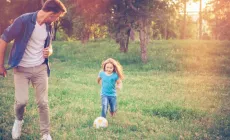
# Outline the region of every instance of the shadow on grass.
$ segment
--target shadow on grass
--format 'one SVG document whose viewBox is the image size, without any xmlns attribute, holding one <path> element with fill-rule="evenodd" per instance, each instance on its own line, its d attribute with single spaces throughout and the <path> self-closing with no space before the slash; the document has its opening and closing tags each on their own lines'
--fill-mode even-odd
<svg viewBox="0 0 230 140">
<path fill-rule="evenodd" d="M 218 117 L 215 121 L 210 129 L 208 130 L 210 134 L 218 134 L 219 139 L 226 140 L 230 140 L 230 115 L 228 115 L 224 117 Z"/>
<path fill-rule="evenodd" d="M 191 118 L 189 119 L 194 119 L 199 118 L 205 115 L 205 114 L 206 113 L 197 111 L 190 109 L 186 109 L 178 106 L 174 106 L 171 104 L 166 104 L 166 105 L 159 107 L 154 107 L 150 109 L 144 109 L 143 112 L 145 114 L 152 115 L 150 116 L 164 117 L 169 119 L 170 120 L 178 120 L 186 118 L 186 119 Z"/>
<path fill-rule="evenodd" d="M 214 122 L 213 122 L 211 127 L 208 131 L 211 133 L 209 134 L 218 134 L 218 138 L 222 140 L 230 140 L 230 95 L 228 92 L 228 95 L 223 97 L 222 98 L 222 105 L 221 105 L 219 110 L 217 111 Z M 229 86 L 230 88 L 230 85 Z"/>
</svg>

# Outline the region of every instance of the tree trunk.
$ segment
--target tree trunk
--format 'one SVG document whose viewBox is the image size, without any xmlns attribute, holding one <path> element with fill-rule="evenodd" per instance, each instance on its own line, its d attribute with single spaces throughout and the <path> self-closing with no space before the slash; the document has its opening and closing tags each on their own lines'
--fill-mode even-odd
<svg viewBox="0 0 230 140">
<path fill-rule="evenodd" d="M 187 7 L 186 3 L 187 5 L 187 0 L 184 0 L 184 14 L 183 27 L 182 35 L 181 39 L 185 39 L 186 25 L 186 19 L 187 11 Z"/>
<path fill-rule="evenodd" d="M 200 11 L 199 16 L 199 38 L 201 41 L 202 37 L 202 0 L 200 0 L 200 9 L 199 13 Z"/>
<path fill-rule="evenodd" d="M 86 44 L 89 40 L 90 33 L 88 31 L 84 30 L 81 34 L 81 42 L 82 44 Z"/>
<path fill-rule="evenodd" d="M 127 53 L 128 51 L 129 40 L 131 31 L 131 28 L 130 28 L 126 31 L 128 32 L 124 32 L 122 37 L 118 37 L 121 38 L 119 40 L 120 48 L 120 52 Z M 124 30 L 126 30 L 125 28 Z"/>
<path fill-rule="evenodd" d="M 135 33 L 133 29 L 131 29 L 130 34 L 130 38 L 133 42 L 135 39 Z"/>
<path fill-rule="evenodd" d="M 216 15 L 215 17 L 215 30 L 214 34 L 215 40 L 218 40 L 218 34 L 217 36 L 218 31 L 217 33 L 218 27 L 218 19 Z"/>
<path fill-rule="evenodd" d="M 143 63 L 147 63 L 147 46 L 148 38 L 147 29 L 147 25 L 145 19 L 142 18 L 140 21 L 140 28 L 139 35 L 140 41 L 141 57 Z"/>
<path fill-rule="evenodd" d="M 166 22 L 164 32 L 164 37 L 166 41 L 168 38 L 168 30 L 167 32 L 168 28 L 167 30 L 168 27 Z"/>
<path fill-rule="evenodd" d="M 119 43 L 120 45 L 120 52 L 123 53 L 125 52 L 126 44 L 125 40 L 124 39 L 120 39 Z"/>
<path fill-rule="evenodd" d="M 55 21 L 54 24 L 54 35 L 53 40 L 56 40 L 56 35 L 58 28 L 58 21 Z"/>
<path fill-rule="evenodd" d="M 42 7 L 44 3 L 44 0 L 41 0 L 41 2 L 40 0 Z"/>
<path fill-rule="evenodd" d="M 125 53 L 129 52 L 128 51 L 129 40 L 131 31 L 131 27 L 129 30 L 128 28 L 126 41 L 125 49 Z"/>
</svg>

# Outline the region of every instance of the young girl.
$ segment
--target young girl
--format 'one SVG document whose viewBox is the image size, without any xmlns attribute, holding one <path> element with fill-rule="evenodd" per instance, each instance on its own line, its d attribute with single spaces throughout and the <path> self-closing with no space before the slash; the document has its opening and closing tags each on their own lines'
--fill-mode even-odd
<svg viewBox="0 0 230 140">
<path fill-rule="evenodd" d="M 117 92 L 117 88 L 119 91 L 122 87 L 122 80 L 124 76 L 123 75 L 123 71 L 122 67 L 119 62 L 111 58 L 108 59 L 102 62 L 102 69 L 99 73 L 97 81 L 99 85 L 100 83 L 102 87 L 101 90 L 101 103 L 102 107 L 101 116 L 105 118 L 106 118 L 107 111 L 108 109 L 108 104 L 110 107 L 110 112 L 111 116 L 114 116 L 116 111 L 116 106 L 117 102 L 116 100 Z"/>
</svg>

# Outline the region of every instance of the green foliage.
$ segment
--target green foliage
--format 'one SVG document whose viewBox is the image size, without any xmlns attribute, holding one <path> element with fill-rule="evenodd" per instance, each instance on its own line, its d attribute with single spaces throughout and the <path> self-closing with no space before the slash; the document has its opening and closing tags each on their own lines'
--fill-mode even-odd
<svg viewBox="0 0 230 140">
<path fill-rule="evenodd" d="M 0 21 L 0 34 L 2 34 L 3 30 L 12 23 L 15 18 L 22 14 L 29 12 L 33 12 L 38 10 L 42 7 L 41 6 L 40 0 L 19 0 L 21 1 L 13 0 L 1 0 L 0 3 L 1 6 L 0 11 L 0 19 L 3 19 L 1 20 Z"/>
<path fill-rule="evenodd" d="M 228 30 L 230 27 L 229 20 L 230 22 L 230 16 L 229 11 L 230 13 L 229 5 L 230 7 L 230 1 L 226 0 L 210 0 L 210 1 L 208 4 L 208 5 L 205 10 L 204 15 L 205 20 L 207 20 L 208 24 L 210 27 L 211 31 L 211 35 L 213 35 L 215 39 L 225 40 L 229 40 L 230 38 L 230 31 Z"/>
<path fill-rule="evenodd" d="M 69 39 L 68 35 L 62 30 L 64 29 L 59 29 L 56 33 L 56 40 L 59 41 L 68 41 Z"/>
<path fill-rule="evenodd" d="M 68 9 L 68 13 L 61 22 L 63 28 L 69 36 L 73 36 L 80 40 L 89 39 L 90 36 L 93 37 L 95 33 L 90 30 L 93 25 L 99 25 L 98 28 L 100 27 L 107 26 L 108 30 L 102 32 L 100 36 L 106 35 L 106 31 L 108 31 L 110 36 L 114 39 L 118 41 L 122 39 L 126 40 L 128 36 L 128 32 L 131 28 L 139 31 L 139 20 L 143 18 L 148 21 L 149 25 L 153 20 L 157 25 L 149 31 L 152 32 L 167 39 L 172 38 L 176 38 L 178 35 L 178 25 L 177 21 L 178 13 L 178 3 L 173 3 L 169 0 L 165 1 L 145 0 L 140 1 L 138 0 L 132 1 L 128 0 L 112 1 L 106 1 L 100 0 L 85 2 L 82 0 L 78 1 L 62 0 L 67 5 Z M 155 32 L 156 29 L 160 32 Z M 155 39 L 155 36 L 152 37 Z"/>
<path fill-rule="evenodd" d="M 89 1 L 86 2 L 82 0 L 76 1 L 67 0 L 63 0 L 63 3 L 67 5 L 68 9 L 68 12 L 66 16 L 61 21 L 61 25 L 65 32 L 70 36 L 72 36 L 79 40 L 81 40 L 84 44 L 84 41 L 88 41 L 91 38 L 103 37 L 106 36 L 107 31 L 103 25 L 105 25 L 105 23 L 108 19 L 107 12 L 108 7 L 109 9 L 109 5 L 106 5 L 107 2 L 99 0 Z M 97 31 L 96 29 L 92 30 L 93 27 L 94 29 L 96 24 L 97 26 Z"/>
<path fill-rule="evenodd" d="M 130 28 L 135 29 L 137 33 L 140 27 L 138 22 L 143 18 L 147 20 L 148 32 L 150 39 L 158 40 L 161 39 L 178 39 L 185 31 L 185 39 L 195 39 L 197 34 L 195 24 L 187 17 L 186 28 L 184 32 L 182 28 L 184 24 L 181 12 L 184 6 L 184 0 L 157 0 L 106 0 L 87 0 L 89 1 L 81 0 L 61 0 L 67 6 L 67 13 L 60 21 L 60 30 L 62 30 L 71 38 L 82 41 L 84 43 L 92 38 L 103 38 L 108 36 L 111 37 L 117 41 L 121 39 L 127 40 L 128 34 Z M 204 20 L 207 21 L 208 27 L 211 31 L 206 32 L 202 36 L 203 39 L 208 39 L 212 38 L 224 40 L 229 39 L 230 33 L 228 29 L 230 27 L 229 20 L 229 8 L 230 2 L 225 0 L 211 0 L 207 5 L 203 15 Z M 1 0 L 0 3 L 1 6 L 0 11 L 0 19 L 5 19 L 0 21 L 0 35 L 4 30 L 5 28 L 11 24 L 14 19 L 20 15 L 25 13 L 39 10 L 41 7 L 41 0 Z M 200 0 L 192 0 L 196 2 Z M 68 37 L 60 37 L 65 39 Z"/>
</svg>

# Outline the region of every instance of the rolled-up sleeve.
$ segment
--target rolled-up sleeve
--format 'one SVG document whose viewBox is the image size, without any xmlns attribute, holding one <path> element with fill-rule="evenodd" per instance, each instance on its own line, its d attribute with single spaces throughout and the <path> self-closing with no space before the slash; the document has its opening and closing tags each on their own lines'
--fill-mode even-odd
<svg viewBox="0 0 230 140">
<path fill-rule="evenodd" d="M 19 18 L 16 18 L 12 24 L 4 30 L 3 34 L 1 35 L 1 39 L 2 39 L 6 42 L 8 43 L 16 38 L 17 38 L 18 34 L 19 36 L 23 25 L 21 17 L 17 17 Z"/>
<path fill-rule="evenodd" d="M 101 70 L 98 75 L 98 77 L 102 78 L 103 76 L 102 77 L 103 73 Z"/>
</svg>

